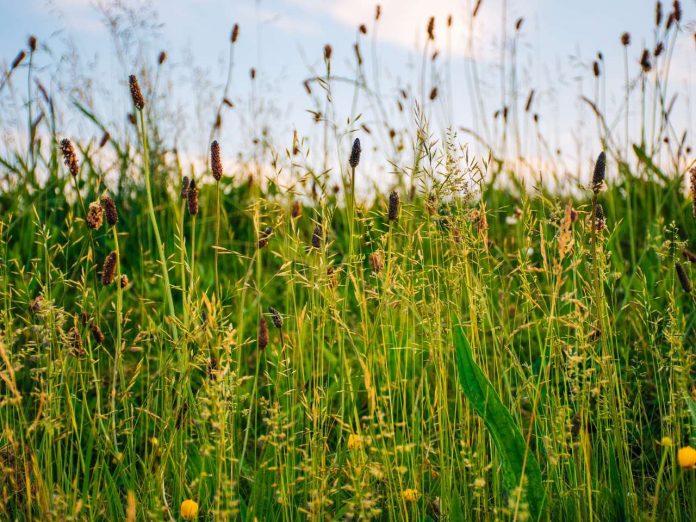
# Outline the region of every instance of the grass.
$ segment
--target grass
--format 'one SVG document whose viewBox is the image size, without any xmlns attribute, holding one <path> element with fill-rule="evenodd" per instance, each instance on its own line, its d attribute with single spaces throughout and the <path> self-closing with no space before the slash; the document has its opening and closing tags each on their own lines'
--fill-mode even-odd
<svg viewBox="0 0 696 522">
<path fill-rule="evenodd" d="M 473 159 L 452 133 L 434 139 L 425 114 L 418 114 L 411 165 L 395 165 L 403 174 L 393 196 L 356 197 L 354 179 L 370 175 L 349 148 L 357 134 L 336 141 L 345 148 L 342 191 L 330 191 L 328 172 L 318 174 L 288 151 L 285 159 L 297 167 L 291 184 L 226 172 L 217 182 L 210 171 L 191 172 L 199 191 L 197 215 L 181 193 L 182 170 L 177 157 L 165 151 L 147 105 L 137 112 L 137 145 L 113 135 L 106 145 L 117 160 L 108 168 L 96 161 L 94 145 L 78 148 L 79 171 L 75 177 L 61 164 L 60 133 L 49 118 L 43 146 L 32 136 L 26 149 L 0 159 L 6 185 L 0 196 L 0 391 L 0 518 L 10 520 L 177 520 L 190 515 L 203 520 L 688 520 L 696 519 L 696 474 L 678 449 L 696 444 L 694 301 L 683 280 L 694 271 L 683 250 L 696 247 L 696 221 L 682 187 L 689 167 L 682 158 L 667 168 L 645 140 L 630 147 L 605 135 L 610 177 L 601 185 L 590 169 L 566 197 L 542 184 L 527 187 L 505 161 Z M 85 221 L 88 205 L 111 194 L 118 209 L 118 224 L 89 229 Z M 117 254 L 115 283 L 102 285 L 101 266 L 111 251 Z M 79 104 L 77 111 L 105 130 L 91 110 Z M 106 335 L 101 343 L 93 333 L 95 324 Z M 674 267 L 683 264 L 682 281 Z M 598 226 L 599 204 L 605 220 Z"/>
</svg>

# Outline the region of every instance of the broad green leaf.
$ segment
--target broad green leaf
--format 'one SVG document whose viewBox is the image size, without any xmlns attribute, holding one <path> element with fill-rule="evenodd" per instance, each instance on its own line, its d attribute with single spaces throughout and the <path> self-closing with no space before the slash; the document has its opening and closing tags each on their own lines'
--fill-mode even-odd
<svg viewBox="0 0 696 522">
<path fill-rule="evenodd" d="M 531 516 L 535 520 L 540 520 L 545 507 L 545 493 L 540 468 L 535 456 L 527 445 L 517 424 L 488 379 L 473 358 L 469 342 L 461 325 L 456 325 L 454 332 L 455 348 L 459 379 L 465 395 L 476 412 L 482 419 L 495 444 L 501 462 L 505 486 L 512 490 L 523 484 L 523 474 L 526 479 L 526 498 Z"/>
</svg>

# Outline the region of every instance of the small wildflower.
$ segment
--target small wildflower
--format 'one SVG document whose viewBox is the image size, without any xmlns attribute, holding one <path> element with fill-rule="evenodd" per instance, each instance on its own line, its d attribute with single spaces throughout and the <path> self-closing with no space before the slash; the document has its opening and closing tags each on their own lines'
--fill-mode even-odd
<svg viewBox="0 0 696 522">
<path fill-rule="evenodd" d="M 181 517 L 185 520 L 192 520 L 196 518 L 198 511 L 198 504 L 194 501 L 190 499 L 185 499 L 181 504 L 180 509 L 181 513 Z"/>
<path fill-rule="evenodd" d="M 672 447 L 673 443 L 673 442 L 672 438 L 668 436 L 663 436 L 660 442 L 660 443 L 662 446 L 667 447 Z"/>
<path fill-rule="evenodd" d="M 417 501 L 420 495 L 418 491 L 414 489 L 409 488 L 402 491 L 402 498 L 405 502 L 409 503 L 413 503 Z"/>
<path fill-rule="evenodd" d="M 679 466 L 686 469 L 694 469 L 696 466 L 696 449 L 690 446 L 679 448 L 677 458 Z"/>
</svg>

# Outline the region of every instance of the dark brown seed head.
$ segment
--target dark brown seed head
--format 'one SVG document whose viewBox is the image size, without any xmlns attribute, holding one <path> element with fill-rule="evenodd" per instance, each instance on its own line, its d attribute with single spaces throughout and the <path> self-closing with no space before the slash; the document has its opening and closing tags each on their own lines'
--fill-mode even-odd
<svg viewBox="0 0 696 522">
<path fill-rule="evenodd" d="M 37 39 L 35 36 L 31 35 L 28 39 L 28 45 L 31 52 L 33 52 L 36 50 L 37 44 Z"/>
<path fill-rule="evenodd" d="M 24 60 L 26 56 L 26 55 L 25 51 L 20 51 L 14 59 L 11 64 L 10 70 L 13 70 L 19 66 Z"/>
<path fill-rule="evenodd" d="M 184 175 L 182 179 L 182 182 L 180 194 L 182 199 L 187 199 L 188 191 L 190 185 L 190 181 L 188 177 L 189 176 Z"/>
<path fill-rule="evenodd" d="M 107 223 L 111 226 L 115 226 L 118 222 L 118 215 L 117 208 L 113 199 L 108 195 L 104 195 L 101 200 L 106 215 Z"/>
<path fill-rule="evenodd" d="M 621 44 L 624 46 L 629 46 L 631 41 L 630 33 L 626 32 L 624 32 L 621 36 Z"/>
<path fill-rule="evenodd" d="M 662 42 L 658 42 L 653 52 L 653 53 L 655 57 L 659 57 L 662 53 L 664 49 L 664 45 Z"/>
<path fill-rule="evenodd" d="M 648 49 L 644 49 L 644 50 L 641 56 L 640 64 L 643 71 L 643 72 L 647 73 L 651 71 L 652 65 L 650 59 L 650 53 Z"/>
<path fill-rule="evenodd" d="M 102 148 L 109 142 L 110 138 L 110 133 L 105 131 L 99 143 L 99 148 Z"/>
<path fill-rule="evenodd" d="M 281 329 L 283 326 L 283 318 L 279 311 L 273 307 L 271 305 L 268 310 L 272 320 L 273 325 L 278 329 Z"/>
<path fill-rule="evenodd" d="M 112 251 L 106 258 L 103 265 L 102 274 L 102 281 L 103 285 L 108 286 L 113 282 L 115 274 L 118 257 L 116 252 Z"/>
<path fill-rule="evenodd" d="M 376 21 L 380 19 L 381 15 L 381 5 L 378 4 L 375 9 L 375 19 Z"/>
<path fill-rule="evenodd" d="M 593 175 L 592 182 L 592 189 L 596 195 L 601 189 L 605 178 L 606 170 L 606 155 L 603 150 L 599 155 L 596 162 Z"/>
<path fill-rule="evenodd" d="M 292 205 L 291 214 L 292 218 L 296 218 L 301 217 L 302 213 L 302 206 L 300 202 L 301 201 L 295 200 Z"/>
<path fill-rule="evenodd" d="M 326 44 L 324 47 L 324 58 L 327 62 L 331 60 L 332 52 L 332 48 L 330 44 Z"/>
<path fill-rule="evenodd" d="M 388 217 L 389 221 L 393 221 L 397 219 L 399 214 L 400 198 L 398 192 L 392 191 L 389 196 Z"/>
<path fill-rule="evenodd" d="M 661 22 L 662 22 L 663 12 L 662 5 L 661 1 L 657 0 L 655 7 L 655 26 L 660 26 Z"/>
<path fill-rule="evenodd" d="M 94 323 L 90 326 L 90 328 L 91 332 L 96 342 L 100 344 L 104 342 L 105 338 L 104 334 L 98 325 Z"/>
<path fill-rule="evenodd" d="M 191 178 L 188 188 L 186 192 L 187 199 L 189 212 L 191 216 L 196 216 L 199 211 L 199 198 L 198 189 L 195 180 Z"/>
<path fill-rule="evenodd" d="M 430 93 L 429 98 L 432 102 L 433 101 L 437 98 L 438 94 L 438 90 L 437 87 L 433 87 Z"/>
<path fill-rule="evenodd" d="M 595 77 L 599 77 L 600 75 L 600 67 L 598 61 L 595 60 L 593 63 L 593 73 Z"/>
<path fill-rule="evenodd" d="M 73 146 L 70 140 L 65 138 L 61 141 L 60 145 L 64 161 L 64 163 L 67 167 L 72 176 L 77 176 L 79 172 L 79 163 Z"/>
<path fill-rule="evenodd" d="M 269 241 L 270 236 L 271 236 L 273 231 L 272 227 L 268 226 L 260 233 L 258 243 L 258 248 L 261 249 L 267 246 Z"/>
<path fill-rule="evenodd" d="M 92 202 L 89 206 L 87 214 L 86 219 L 87 226 L 91 229 L 98 229 L 102 226 L 103 220 L 104 210 L 99 202 Z"/>
<path fill-rule="evenodd" d="M 231 36 L 230 38 L 232 43 L 236 43 L 238 39 L 239 35 L 239 24 L 235 23 L 231 32 Z"/>
<path fill-rule="evenodd" d="M 520 30 L 523 24 L 524 20 L 524 18 L 518 18 L 515 24 L 515 30 L 518 31 Z"/>
<path fill-rule="evenodd" d="M 311 243 L 313 248 L 320 249 L 321 247 L 323 232 L 321 224 L 317 224 L 314 229 L 312 236 Z"/>
<path fill-rule="evenodd" d="M 691 186 L 692 206 L 692 212 L 695 219 L 696 217 L 696 167 L 690 168 L 690 182 Z"/>
<path fill-rule="evenodd" d="M 689 261 L 691 263 L 696 264 L 696 254 L 686 249 L 684 249 L 682 253 L 683 256 L 685 260 Z"/>
<path fill-rule="evenodd" d="M 435 39 L 434 30 L 435 22 L 435 18 L 431 16 L 428 22 L 427 29 L 428 39 L 432 41 L 433 40 Z"/>
<path fill-rule="evenodd" d="M 211 169 L 214 177 L 216 181 L 220 181 L 223 174 L 223 170 L 220 153 L 220 145 L 216 139 L 211 145 Z"/>
<path fill-rule="evenodd" d="M 685 293 L 691 293 L 691 289 L 692 289 L 690 281 L 684 268 L 678 261 L 675 263 L 675 267 L 680 284 L 682 288 Z"/>
<path fill-rule="evenodd" d="M 606 225 L 605 217 L 602 205 L 601 204 L 597 204 L 595 212 L 595 221 L 594 225 L 596 231 L 600 231 L 604 229 Z"/>
<path fill-rule="evenodd" d="M 452 26 L 453 18 L 451 14 L 447 16 L 447 27 L 451 27 Z"/>
<path fill-rule="evenodd" d="M 361 24 L 359 27 L 359 32 L 362 34 L 367 34 L 367 29 L 365 24 Z"/>
<path fill-rule="evenodd" d="M 256 76 L 256 70 L 255 68 L 251 68 L 250 71 L 250 76 L 251 80 L 255 80 Z"/>
<path fill-rule="evenodd" d="M 161 51 L 159 54 L 158 59 L 158 64 L 161 65 L 165 62 L 167 58 L 167 54 L 165 51 Z"/>
<path fill-rule="evenodd" d="M 44 297 L 40 295 L 39 294 L 30 304 L 29 309 L 34 313 L 36 313 L 40 311 L 42 307 L 44 301 Z"/>
<path fill-rule="evenodd" d="M 259 317 L 258 331 L 257 342 L 257 347 L 262 350 L 266 348 L 268 344 L 269 337 L 268 332 L 268 328 L 266 319 L 262 313 Z"/>
<path fill-rule="evenodd" d="M 127 287 L 129 283 L 129 279 L 128 279 L 127 275 L 123 274 L 122 276 L 121 274 L 120 285 L 122 289 L 123 289 Z"/>
<path fill-rule="evenodd" d="M 137 79 L 135 75 L 129 75 L 129 82 L 130 90 L 134 106 L 141 111 L 144 109 L 145 103 L 144 98 Z"/>
<path fill-rule="evenodd" d="M 675 21 L 679 22 L 681 20 L 682 14 L 681 6 L 679 0 L 674 0 L 673 3 L 673 14 Z"/>
<path fill-rule="evenodd" d="M 349 160 L 349 163 L 352 168 L 356 168 L 359 164 L 361 153 L 361 146 L 359 138 L 356 138 L 353 143 L 353 144 Z"/>
</svg>

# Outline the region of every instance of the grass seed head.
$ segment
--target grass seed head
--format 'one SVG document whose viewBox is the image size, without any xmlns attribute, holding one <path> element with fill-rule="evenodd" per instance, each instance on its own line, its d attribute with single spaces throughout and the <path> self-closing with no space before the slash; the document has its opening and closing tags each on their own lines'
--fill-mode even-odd
<svg viewBox="0 0 696 522">
<path fill-rule="evenodd" d="M 223 170 L 220 153 L 220 146 L 217 140 L 214 140 L 211 145 L 211 169 L 214 177 L 216 181 L 220 181 L 223 174 Z"/>
<path fill-rule="evenodd" d="M 118 222 L 118 213 L 116 205 L 113 199 L 108 195 L 104 195 L 101 200 L 103 209 L 104 209 L 106 215 L 107 223 L 111 226 L 115 226 Z"/>
<path fill-rule="evenodd" d="M 268 310 L 272 320 L 273 325 L 278 329 L 281 329 L 283 326 L 283 318 L 279 311 L 273 307 L 269 306 Z"/>
<path fill-rule="evenodd" d="M 140 111 L 144 110 L 145 103 L 144 98 L 137 79 L 135 75 L 129 75 L 129 82 L 130 90 L 134 106 Z"/>
<path fill-rule="evenodd" d="M 122 276 L 121 274 L 120 285 L 122 289 L 123 289 L 127 287 L 129 283 L 129 280 L 127 275 L 123 274 Z"/>
<path fill-rule="evenodd" d="M 361 144 L 359 138 L 356 138 L 353 143 L 349 160 L 349 163 L 352 168 L 356 168 L 360 162 L 361 152 Z"/>
<path fill-rule="evenodd" d="M 97 230 L 101 227 L 103 222 L 104 210 L 99 202 L 94 202 L 90 203 L 87 214 L 86 219 L 87 226 L 91 229 Z"/>
<path fill-rule="evenodd" d="M 695 219 L 696 217 L 696 167 L 690 168 L 690 183 L 691 187 L 692 205 L 692 213 Z"/>
<path fill-rule="evenodd" d="M 117 253 L 113 251 L 109 254 L 108 254 L 104 262 L 102 272 L 102 281 L 103 285 L 108 286 L 113 282 L 115 276 L 116 266 L 118 259 Z"/>
<path fill-rule="evenodd" d="M 265 317 L 262 313 L 259 317 L 258 331 L 257 340 L 257 347 L 262 350 L 267 347 L 269 338 L 267 322 Z"/>
<path fill-rule="evenodd" d="M 311 240 L 311 244 L 313 248 L 320 249 L 321 247 L 322 240 L 323 236 L 323 232 L 321 224 L 317 224 L 314 229 Z"/>
<path fill-rule="evenodd" d="M 90 325 L 90 330 L 95 340 L 98 344 L 102 344 L 105 340 L 105 336 L 104 334 L 98 325 L 94 323 L 92 323 L 91 327 Z"/>
<path fill-rule="evenodd" d="M 291 217 L 293 218 L 297 218 L 301 217 L 302 213 L 302 206 L 300 202 L 301 201 L 295 200 L 292 205 L 291 213 Z"/>
<path fill-rule="evenodd" d="M 268 226 L 260 233 L 259 237 L 258 244 L 257 243 L 259 249 L 265 248 L 268 244 L 270 236 L 272 235 L 273 231 L 272 227 Z"/>
<path fill-rule="evenodd" d="M 68 343 L 70 350 L 71 354 L 76 357 L 82 357 L 85 353 L 81 336 L 79 331 L 77 327 L 73 327 L 70 331 L 67 337 Z"/>
<path fill-rule="evenodd" d="M 235 23 L 231 32 L 231 36 L 230 38 L 232 44 L 236 43 L 239 37 L 239 24 Z"/>
<path fill-rule="evenodd" d="M 69 139 L 65 138 L 61 141 L 60 145 L 63 157 L 64 163 L 73 177 L 77 176 L 79 172 L 79 163 L 73 145 Z"/>
<path fill-rule="evenodd" d="M 400 199 L 399 195 L 397 191 L 392 191 L 389 196 L 388 217 L 389 221 L 394 221 L 398 219 L 400 203 Z"/>
<path fill-rule="evenodd" d="M 434 27 L 435 29 L 435 19 L 434 17 L 430 17 L 428 22 L 427 29 L 428 38 L 431 42 L 435 40 Z"/>
<path fill-rule="evenodd" d="M 621 36 L 621 44 L 625 47 L 629 46 L 631 42 L 631 37 L 629 32 L 624 32 Z"/>
<path fill-rule="evenodd" d="M 24 60 L 26 58 L 26 54 L 25 51 L 20 51 L 16 56 L 12 62 L 11 65 L 10 69 L 11 71 L 18 67 Z"/>
<path fill-rule="evenodd" d="M 597 194 L 601 189 L 603 185 L 606 173 L 606 155 L 603 150 L 599 155 L 596 161 L 592 181 L 592 188 L 594 193 Z"/>
<path fill-rule="evenodd" d="M 194 179 L 191 179 L 190 183 L 186 192 L 187 199 L 189 212 L 191 216 L 196 216 L 199 211 L 199 195 L 197 186 Z"/>
<path fill-rule="evenodd" d="M 691 283 L 685 270 L 682 264 L 679 261 L 675 262 L 675 267 L 679 282 L 684 292 L 688 294 L 691 293 L 692 288 Z"/>
</svg>

